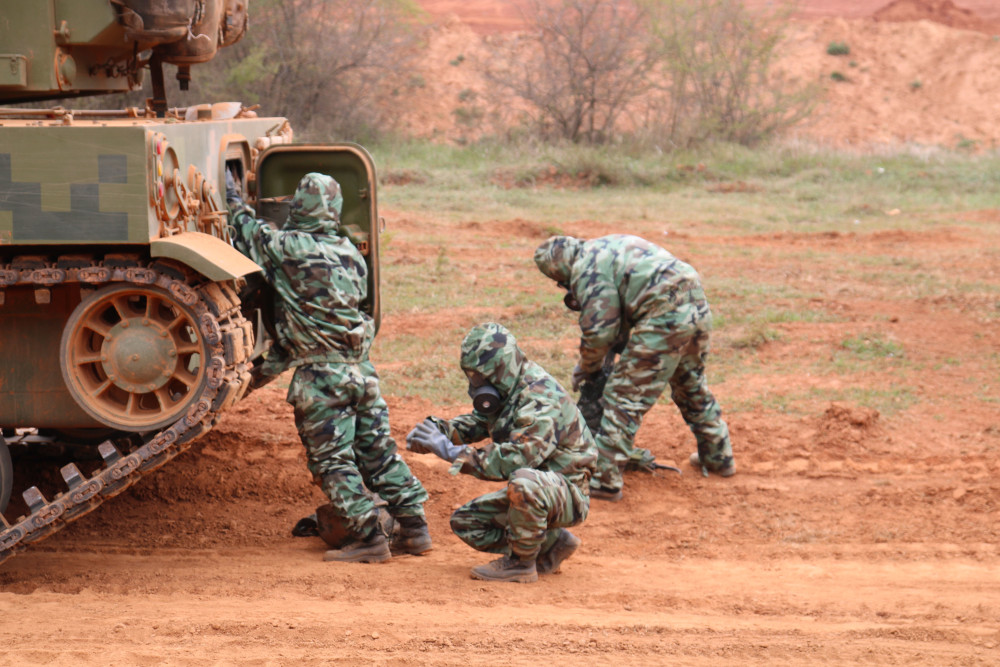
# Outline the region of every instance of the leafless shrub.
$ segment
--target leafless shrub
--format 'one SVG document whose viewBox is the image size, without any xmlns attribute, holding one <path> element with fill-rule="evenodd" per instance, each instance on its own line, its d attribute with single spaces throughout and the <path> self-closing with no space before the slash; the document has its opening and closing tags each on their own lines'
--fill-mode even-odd
<svg viewBox="0 0 1000 667">
<path fill-rule="evenodd" d="M 500 94 L 521 100 L 520 110 L 534 130 L 545 138 L 558 138 L 580 143 L 597 143 L 605 141 L 615 133 L 621 116 L 631 99 L 645 92 L 649 86 L 647 75 L 655 62 L 643 41 L 644 10 L 631 2 L 608 0 L 527 0 L 524 12 L 530 31 L 513 42 L 493 42 L 490 57 L 484 65 L 484 74 Z"/>
<path fill-rule="evenodd" d="M 286 116 L 300 134 L 309 137 L 349 136 L 391 123 L 393 100 L 411 77 L 411 64 L 419 38 L 413 7 L 405 0 L 260 0 L 254 3 L 249 36 L 226 53 L 224 89 L 236 91 L 245 102 L 259 102 L 267 114 Z"/>
<path fill-rule="evenodd" d="M 658 88 L 661 92 L 659 110 L 651 125 L 667 142 L 688 147 L 711 139 L 752 145 L 770 137 L 802 120 L 812 111 L 817 94 L 816 84 L 790 84 L 773 68 L 775 51 L 783 36 L 782 27 L 789 11 L 781 8 L 769 13 L 750 13 L 741 0 L 646 0 L 653 49 L 660 54 Z"/>
<path fill-rule="evenodd" d="M 782 12 L 750 13 L 740 0 L 527 0 L 525 18 L 531 32 L 514 41 L 495 40 L 483 73 L 509 101 L 506 107 L 519 110 L 528 120 L 533 133 L 544 139 L 558 138 L 580 143 L 599 143 L 629 136 L 663 145 L 689 146 L 713 139 L 751 145 L 772 136 L 810 114 L 818 87 L 788 84 L 774 68 L 774 53 L 782 38 Z"/>
</svg>

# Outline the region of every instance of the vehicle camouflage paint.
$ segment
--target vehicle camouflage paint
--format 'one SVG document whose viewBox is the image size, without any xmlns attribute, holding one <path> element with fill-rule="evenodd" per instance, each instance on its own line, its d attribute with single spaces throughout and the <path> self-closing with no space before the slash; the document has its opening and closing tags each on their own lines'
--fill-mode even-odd
<svg viewBox="0 0 1000 667">
<path fill-rule="evenodd" d="M 311 170 L 329 174 L 340 182 L 344 195 L 343 230 L 365 255 L 369 268 L 369 298 L 363 307 L 379 322 L 378 229 L 373 162 L 365 149 L 353 144 L 293 145 L 291 128 L 284 118 L 264 118 L 234 102 L 168 109 L 163 91 L 163 64 L 175 65 L 183 88 L 190 76 L 190 65 L 204 61 L 242 36 L 248 19 L 246 0 L 194 0 L 165 3 L 154 0 L 0 0 L 0 105 L 135 90 L 150 70 L 154 93 L 145 108 L 96 111 L 0 107 L 0 503 L 0 562 L 86 513 L 188 447 L 254 386 L 254 365 L 267 346 L 268 299 L 258 266 L 230 246 L 224 198 L 225 171 L 231 169 L 261 216 L 280 224 L 299 179 Z M 64 485 L 45 494 L 16 472 L 10 445 L 98 452 L 61 468 Z M 23 505 L 10 493 L 23 487 Z M 22 511 L 16 520 L 4 513 L 16 507 Z"/>
</svg>

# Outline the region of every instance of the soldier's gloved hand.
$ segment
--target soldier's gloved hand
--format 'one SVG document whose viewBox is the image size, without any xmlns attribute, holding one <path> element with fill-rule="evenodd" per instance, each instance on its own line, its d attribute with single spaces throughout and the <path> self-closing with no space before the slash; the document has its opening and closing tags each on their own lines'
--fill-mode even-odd
<svg viewBox="0 0 1000 667">
<path fill-rule="evenodd" d="M 453 444 L 437 427 L 433 422 L 427 419 L 416 426 L 407 436 L 407 449 L 419 453 L 432 453 L 447 461 L 453 461 L 464 448 Z"/>
<path fill-rule="evenodd" d="M 238 189 L 233 175 L 230 169 L 225 169 L 226 191 L 226 197 L 227 203 L 234 202 L 241 202 L 242 198 Z"/>
</svg>

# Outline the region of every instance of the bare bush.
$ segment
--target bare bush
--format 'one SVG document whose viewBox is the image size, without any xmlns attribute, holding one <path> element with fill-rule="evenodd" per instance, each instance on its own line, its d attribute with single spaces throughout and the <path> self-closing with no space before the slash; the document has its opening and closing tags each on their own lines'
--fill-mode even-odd
<svg viewBox="0 0 1000 667">
<path fill-rule="evenodd" d="M 788 12 L 750 13 L 741 0 L 527 0 L 525 18 L 530 32 L 514 41 L 495 40 L 483 73 L 509 101 L 507 107 L 520 109 L 529 120 L 534 134 L 544 139 L 555 137 L 581 143 L 598 143 L 629 136 L 663 145 L 687 147 L 712 139 L 750 145 L 773 136 L 810 114 L 819 87 L 789 84 L 774 67 L 774 53 L 782 38 L 782 23 Z"/>
<path fill-rule="evenodd" d="M 525 103 L 519 107 L 535 130 L 545 138 L 558 138 L 580 143 L 599 143 L 614 135 L 620 118 L 631 100 L 645 92 L 650 85 L 647 76 L 654 62 L 643 41 L 644 11 L 633 3 L 613 0 L 527 0 L 524 17 L 531 30 L 514 42 L 495 42 L 483 72 L 499 93 L 520 99 Z"/>
<path fill-rule="evenodd" d="M 660 54 L 659 85 L 661 106 L 651 127 L 674 145 L 688 146 L 711 140 L 718 140 L 751 145 L 773 136 L 810 115 L 817 97 L 817 86 L 813 84 L 791 84 L 773 67 L 775 50 L 783 36 L 782 28 L 789 12 L 780 8 L 769 13 L 750 13 L 741 0 L 646 0 L 653 49 Z"/>
<path fill-rule="evenodd" d="M 225 79 L 221 87 L 226 91 L 235 91 L 244 102 L 260 103 L 265 113 L 287 117 L 302 135 L 320 138 L 371 133 L 384 125 L 391 124 L 393 99 L 409 75 L 419 36 L 416 27 L 414 6 L 406 0 L 258 0 L 254 3 L 249 37 L 227 51 L 224 58 Z"/>
</svg>

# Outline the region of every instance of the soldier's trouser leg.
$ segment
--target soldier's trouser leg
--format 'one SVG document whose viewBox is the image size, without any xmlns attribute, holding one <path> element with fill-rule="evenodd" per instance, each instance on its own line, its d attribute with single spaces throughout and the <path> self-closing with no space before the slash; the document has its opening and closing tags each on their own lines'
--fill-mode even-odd
<svg viewBox="0 0 1000 667">
<path fill-rule="evenodd" d="M 294 407 L 296 425 L 307 452 L 308 467 L 330 499 L 335 512 L 344 519 L 348 529 L 357 536 L 366 536 L 377 526 L 377 511 L 366 490 L 365 479 L 380 457 L 367 452 L 361 453 L 356 449 L 358 405 L 363 404 L 367 392 L 365 375 L 358 366 L 347 364 L 312 364 L 298 368 L 289 387 L 288 400 Z"/>
<path fill-rule="evenodd" d="M 698 330 L 698 322 L 707 312 L 707 305 L 702 302 L 681 304 L 661 315 L 651 316 L 635 324 L 626 347 L 608 379 L 602 399 L 604 407 L 600 428 L 595 435 L 599 456 L 594 482 L 610 489 L 620 489 L 623 484 L 621 472 L 632 451 L 634 438 L 644 416 L 665 390 L 678 365 L 684 351 Z"/>
<path fill-rule="evenodd" d="M 721 408 L 708 388 L 705 376 L 705 359 L 709 350 L 709 332 L 700 329 L 684 352 L 670 381 L 672 398 L 696 439 L 699 457 L 703 464 L 714 471 L 724 468 L 734 463 L 728 426 L 721 416 Z"/>
<path fill-rule="evenodd" d="M 396 443 L 390 434 L 388 407 L 380 393 L 378 376 L 371 362 L 364 362 L 358 366 L 364 375 L 364 392 L 357 406 L 356 433 L 354 448 L 359 466 L 367 486 L 388 503 L 389 512 L 395 517 L 414 516 L 424 516 L 423 504 L 428 498 L 427 492 L 398 453 Z"/>
<path fill-rule="evenodd" d="M 558 537 L 560 528 L 576 525 L 585 520 L 589 510 L 589 498 L 559 474 L 528 469 L 519 469 L 511 476 L 506 490 L 497 491 L 477 498 L 455 511 L 451 519 L 451 526 L 456 535 L 476 550 L 517 556 L 523 559 L 535 557 L 552 546 Z"/>
</svg>

